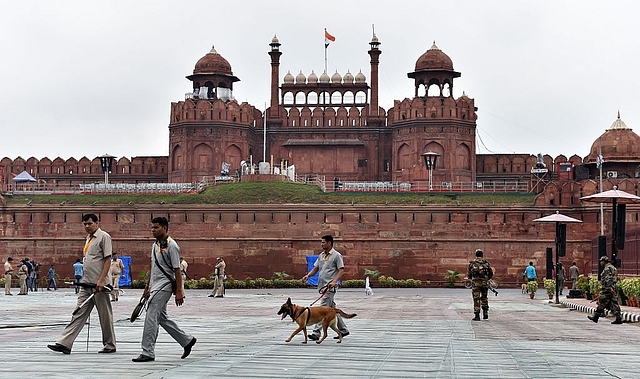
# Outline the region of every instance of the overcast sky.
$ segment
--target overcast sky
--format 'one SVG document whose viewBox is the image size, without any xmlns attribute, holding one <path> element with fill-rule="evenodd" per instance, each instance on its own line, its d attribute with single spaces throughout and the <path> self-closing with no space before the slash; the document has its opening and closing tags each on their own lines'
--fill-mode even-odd
<svg viewBox="0 0 640 379">
<path fill-rule="evenodd" d="M 270 62 L 268 45 L 275 34 L 281 42 L 281 79 L 287 72 L 322 73 L 324 62 L 324 27 L 337 39 L 329 48 L 329 74 L 363 71 L 369 81 L 369 44 L 373 23 L 380 42 L 380 106 L 390 109 L 394 100 L 414 97 L 413 80 L 407 77 L 419 56 L 431 47 L 433 42 L 453 60 L 455 70 L 463 75 L 454 81 L 453 94 L 457 99 L 464 91 L 478 106 L 478 153 L 519 153 L 587 156 L 592 143 L 613 123 L 619 109 L 624 122 L 637 132 L 640 127 L 639 89 L 640 85 L 640 15 L 638 1 L 404 1 L 211 1 L 5 1 L 0 16 L 0 157 L 92 158 L 107 153 L 120 157 L 168 154 L 168 125 L 171 102 L 182 100 L 191 87 L 185 76 L 191 74 L 195 64 L 212 46 L 230 62 L 234 75 L 242 80 L 234 84 L 234 96 L 263 110 L 269 101 Z"/>
</svg>

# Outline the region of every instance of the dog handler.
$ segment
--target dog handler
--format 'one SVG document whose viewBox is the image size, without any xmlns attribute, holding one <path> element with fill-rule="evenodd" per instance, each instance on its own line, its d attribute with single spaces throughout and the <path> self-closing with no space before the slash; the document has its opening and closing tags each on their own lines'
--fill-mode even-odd
<svg viewBox="0 0 640 379">
<path fill-rule="evenodd" d="M 323 250 L 318 257 L 312 270 L 301 279 L 305 282 L 312 276 L 319 272 L 318 283 L 318 289 L 327 286 L 327 292 L 321 299 L 321 306 L 337 307 L 334 299 L 337 288 L 337 284 L 344 272 L 344 265 L 342 255 L 333 248 L 334 241 L 332 235 L 324 235 L 321 240 L 321 246 Z M 343 337 L 347 336 L 350 334 L 342 318 L 337 314 L 337 325 Z M 308 335 L 308 338 L 315 341 L 319 340 L 322 327 L 321 323 L 316 324 L 312 333 Z M 334 339 L 340 339 L 337 335 Z"/>
</svg>

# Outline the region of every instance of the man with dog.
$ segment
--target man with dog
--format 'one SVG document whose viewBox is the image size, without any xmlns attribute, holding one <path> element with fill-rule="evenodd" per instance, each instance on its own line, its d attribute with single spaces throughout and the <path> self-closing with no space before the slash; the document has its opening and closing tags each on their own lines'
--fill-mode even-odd
<svg viewBox="0 0 640 379">
<path fill-rule="evenodd" d="M 323 250 L 318 257 L 312 270 L 301 279 L 306 282 L 308 278 L 319 272 L 318 281 L 318 288 L 322 289 L 326 286 L 326 292 L 321 299 L 321 305 L 335 308 L 336 304 L 334 300 L 338 284 L 337 284 L 344 272 L 344 265 L 342 255 L 333 248 L 334 242 L 332 235 L 326 235 L 321 238 L 321 246 Z M 343 338 L 350 334 L 342 318 L 337 314 L 337 326 Z M 320 340 L 320 334 L 323 326 L 319 323 L 314 328 L 312 333 L 308 335 L 309 339 L 316 341 Z M 339 339 L 339 335 L 333 338 Z"/>
<path fill-rule="evenodd" d="M 476 321 L 480 321 L 480 311 L 482 308 L 483 314 L 483 319 L 488 319 L 488 312 L 489 308 L 487 295 L 489 287 L 488 281 L 493 278 L 493 271 L 489 262 L 484 259 L 482 250 L 478 248 L 475 252 L 476 258 L 472 261 L 469 262 L 467 277 L 472 280 L 472 290 L 474 311 L 475 317 L 471 320 Z"/>
<path fill-rule="evenodd" d="M 604 310 L 608 308 L 616 318 L 611 324 L 622 324 L 621 311 L 619 303 L 617 288 L 617 270 L 613 265 L 609 257 L 605 255 L 601 257 L 599 262 L 603 269 L 601 276 L 601 287 L 598 298 L 598 305 L 593 317 L 592 315 L 587 317 L 596 324 L 600 317 L 604 316 Z"/>
</svg>

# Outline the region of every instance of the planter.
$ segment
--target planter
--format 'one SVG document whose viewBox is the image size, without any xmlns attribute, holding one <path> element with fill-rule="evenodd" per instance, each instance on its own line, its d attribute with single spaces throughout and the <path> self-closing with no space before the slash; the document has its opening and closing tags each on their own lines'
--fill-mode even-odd
<svg viewBox="0 0 640 379">
<path fill-rule="evenodd" d="M 549 299 L 553 299 L 554 298 L 554 294 L 548 294 Z"/>
<path fill-rule="evenodd" d="M 531 293 L 529 294 L 530 298 L 530 299 L 534 299 L 535 293 Z"/>
</svg>

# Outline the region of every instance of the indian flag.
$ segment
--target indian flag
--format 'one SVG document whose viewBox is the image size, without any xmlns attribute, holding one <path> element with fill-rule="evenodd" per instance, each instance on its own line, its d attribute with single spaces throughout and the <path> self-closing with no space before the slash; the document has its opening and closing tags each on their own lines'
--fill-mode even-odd
<svg viewBox="0 0 640 379">
<path fill-rule="evenodd" d="M 335 37 L 328 33 L 325 27 L 324 31 L 325 35 L 325 48 L 328 47 L 331 42 L 335 42 Z"/>
</svg>

